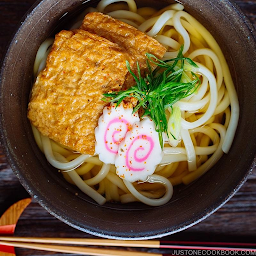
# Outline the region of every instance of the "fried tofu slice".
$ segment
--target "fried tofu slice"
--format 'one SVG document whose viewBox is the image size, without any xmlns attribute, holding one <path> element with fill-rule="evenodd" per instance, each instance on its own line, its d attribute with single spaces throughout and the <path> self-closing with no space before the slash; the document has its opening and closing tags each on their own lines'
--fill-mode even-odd
<svg viewBox="0 0 256 256">
<path fill-rule="evenodd" d="M 133 72 L 137 75 L 137 61 L 139 64 L 142 76 L 144 76 L 147 69 L 147 62 L 146 53 L 150 53 L 161 59 L 164 55 L 166 51 L 166 48 L 158 42 L 158 41 L 126 23 L 113 18 L 107 15 L 97 12 L 93 12 L 86 15 L 80 28 L 103 37 L 117 44 L 121 47 L 127 51 L 131 58 L 130 64 Z M 134 85 L 134 81 L 130 73 L 127 73 L 126 80 L 122 89 L 126 89 Z M 150 63 L 153 69 L 155 67 Z"/>
<path fill-rule="evenodd" d="M 28 117 L 33 125 L 44 135 L 69 148 L 80 153 L 93 155 L 95 151 L 95 136 L 94 131 L 99 118 L 106 103 L 102 101 L 103 93 L 113 90 L 118 90 L 123 85 L 127 73 L 126 60 L 130 59 L 125 50 L 114 43 L 99 36 L 83 30 L 76 30 L 74 31 L 62 31 L 56 35 L 52 49 L 47 59 L 46 68 L 39 74 L 33 87 L 30 102 L 28 106 Z"/>
</svg>

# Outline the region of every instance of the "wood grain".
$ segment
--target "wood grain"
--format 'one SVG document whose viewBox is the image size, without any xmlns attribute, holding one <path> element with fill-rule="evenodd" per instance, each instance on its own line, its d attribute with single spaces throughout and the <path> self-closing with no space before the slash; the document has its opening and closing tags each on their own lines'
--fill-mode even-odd
<svg viewBox="0 0 256 256">
<path fill-rule="evenodd" d="M 0 220 L 0 226 L 11 225 L 16 225 L 23 211 L 24 211 L 31 201 L 31 198 L 26 198 L 28 199 L 23 199 L 10 206 L 4 213 L 1 217 Z"/>
<path fill-rule="evenodd" d="M 256 170 L 254 169 L 247 181 L 237 193 L 224 205 L 217 211 L 205 220 L 194 226 L 186 230 L 165 238 L 163 240 L 190 240 L 234 242 L 255 242 L 256 238 Z M 17 225 L 15 234 L 18 236 L 30 236 L 53 237 L 92 237 L 65 224 L 52 216 L 45 210 L 33 199 L 32 202 L 23 213 L 20 218 Z M 4 50 L 20 22 L 20 20 L 35 0 L 0 0 L 0 59 L 4 54 Z M 28 196 L 28 194 L 19 182 L 7 163 L 5 155 L 0 146 L 0 216 L 14 203 Z M 236 0 L 235 2 L 256 28 L 256 0 Z M 16 249 L 17 256 L 58 255 L 77 255 L 75 254 L 62 254 L 50 252 L 36 251 L 29 249 Z"/>
</svg>

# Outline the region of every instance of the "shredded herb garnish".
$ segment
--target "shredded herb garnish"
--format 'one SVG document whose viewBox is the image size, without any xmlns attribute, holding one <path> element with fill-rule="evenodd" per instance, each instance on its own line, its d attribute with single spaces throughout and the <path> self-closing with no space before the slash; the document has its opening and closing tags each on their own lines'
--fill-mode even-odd
<svg viewBox="0 0 256 256">
<path fill-rule="evenodd" d="M 103 101 L 116 102 L 117 107 L 124 99 L 135 97 L 138 101 L 137 105 L 134 108 L 133 112 L 138 111 L 141 107 L 144 111 L 143 116 L 149 116 L 155 124 L 156 130 L 159 134 L 160 145 L 163 147 L 163 140 L 162 133 L 164 132 L 168 134 L 167 131 L 168 123 L 165 110 L 170 107 L 178 101 L 194 93 L 200 84 L 200 79 L 191 71 L 187 71 L 186 68 L 190 66 L 189 70 L 199 67 L 191 59 L 184 57 L 182 53 L 184 47 L 181 47 L 176 58 L 164 61 L 159 59 L 153 55 L 148 53 L 146 55 L 148 59 L 147 62 L 148 72 L 145 77 L 141 76 L 140 68 L 137 62 L 138 77 L 132 72 L 128 61 L 125 62 L 129 71 L 135 79 L 136 84 L 127 90 L 112 92 L 104 94 Z M 158 66 L 152 71 L 149 61 Z"/>
</svg>

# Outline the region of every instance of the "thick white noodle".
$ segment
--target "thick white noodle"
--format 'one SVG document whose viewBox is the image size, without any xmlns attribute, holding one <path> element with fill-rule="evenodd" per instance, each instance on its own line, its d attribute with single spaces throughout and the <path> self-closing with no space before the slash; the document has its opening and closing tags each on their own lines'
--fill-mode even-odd
<svg viewBox="0 0 256 256">
<path fill-rule="evenodd" d="M 127 188 L 123 182 L 124 181 L 115 174 L 111 172 L 110 171 L 107 175 L 107 179 L 118 187 L 122 190 L 127 193 L 129 193 L 128 189 Z"/>
<path fill-rule="evenodd" d="M 104 12 L 105 7 L 113 3 L 120 2 L 120 0 L 102 0 L 102 2 L 101 0 L 97 6 L 97 8 L 100 12 Z M 127 3 L 129 7 L 129 10 L 136 13 L 137 11 L 137 6 L 134 0 L 122 0 L 122 1 Z"/>
<path fill-rule="evenodd" d="M 195 26 L 198 31 L 203 37 L 213 51 L 215 52 L 219 59 L 223 70 L 225 84 L 228 91 L 231 105 L 231 112 L 230 121 L 224 141 L 222 148 L 225 153 L 228 153 L 234 138 L 238 123 L 239 117 L 239 105 L 238 98 L 232 78 L 227 63 L 218 43 L 216 41 L 209 31 L 199 22 L 189 14 L 185 12 L 183 12 L 183 17 L 189 21 L 193 26 Z"/>
<path fill-rule="evenodd" d="M 208 88 L 208 82 L 209 82 L 207 78 L 204 75 L 202 78 L 202 82 L 200 86 L 200 87 L 195 94 L 194 93 L 190 99 L 192 101 L 197 101 L 202 99 L 206 93 Z"/>
<path fill-rule="evenodd" d="M 190 134 L 199 133 L 203 133 L 209 137 L 213 143 L 214 144 L 219 143 L 219 136 L 215 130 L 209 126 L 204 126 L 200 127 L 193 129 L 190 130 Z"/>
<path fill-rule="evenodd" d="M 176 3 L 169 6 L 169 8 L 173 10 L 180 11 L 184 10 L 184 6 L 183 5 L 179 3 Z"/>
<path fill-rule="evenodd" d="M 198 155 L 209 155 L 213 153 L 217 149 L 218 143 L 215 144 L 210 146 L 203 147 L 197 146 L 193 147 L 195 148 L 195 154 Z M 186 154 L 186 149 L 184 148 L 179 148 L 165 147 L 164 150 L 164 154 L 170 155 L 172 154 L 176 156 L 179 154 L 187 155 Z"/>
<path fill-rule="evenodd" d="M 130 20 L 126 19 L 119 19 L 119 20 L 132 26 L 138 29 L 138 25 L 134 22 Z"/>
<path fill-rule="evenodd" d="M 230 104 L 230 100 L 228 92 L 226 91 L 224 95 L 224 97 L 220 103 L 220 105 L 219 103 L 214 113 L 214 115 L 216 115 L 222 112 L 226 109 L 227 109 Z"/>
<path fill-rule="evenodd" d="M 116 19 L 126 19 L 136 21 L 140 23 L 142 23 L 146 20 L 143 17 L 136 13 L 130 11 L 124 10 L 116 10 L 118 11 L 114 11 L 107 13 L 108 15 Z"/>
<path fill-rule="evenodd" d="M 169 37 L 162 35 L 156 35 L 155 38 L 156 40 L 165 46 L 167 46 L 174 49 L 178 51 L 180 47 L 180 44 L 175 40 Z"/>
<path fill-rule="evenodd" d="M 196 146 L 195 149 L 195 154 L 198 155 L 210 155 L 212 154 L 217 150 L 218 144 L 213 144 L 215 145 L 204 147 L 200 147 Z"/>
<path fill-rule="evenodd" d="M 153 37 L 162 29 L 162 28 L 168 20 L 172 18 L 175 12 L 174 10 L 170 10 L 166 11 L 162 14 L 160 16 L 156 22 L 155 23 L 151 30 L 146 33 L 150 36 Z"/>
<path fill-rule="evenodd" d="M 50 47 L 53 43 L 54 39 L 52 38 L 48 38 L 41 44 L 38 50 L 35 58 L 34 67 L 34 76 L 36 77 L 39 72 L 44 68 L 47 56 L 48 56 L 48 51 Z M 43 65 L 41 64 L 42 62 L 44 63 Z"/>
<path fill-rule="evenodd" d="M 155 17 L 154 17 L 147 20 L 138 27 L 138 30 L 142 31 L 140 32 L 145 32 L 145 34 L 147 30 L 154 25 L 157 20 L 158 20 L 159 16 Z"/>
<path fill-rule="evenodd" d="M 42 144 L 41 135 L 39 131 L 32 125 L 31 124 L 33 134 L 36 142 L 41 151 L 43 152 L 43 148 Z"/>
<path fill-rule="evenodd" d="M 169 53 L 169 51 L 165 53 L 163 58 L 161 59 L 165 60 L 172 59 L 172 58 L 176 58 L 178 53 L 178 51 L 172 51 L 174 52 L 170 51 Z"/>
<path fill-rule="evenodd" d="M 50 140 L 48 137 L 41 135 L 41 138 L 44 151 L 46 157 L 49 163 L 53 166 L 58 169 L 65 170 L 70 170 L 75 168 L 81 165 L 86 159 L 90 157 L 90 155 L 81 155 L 75 159 L 69 162 L 61 162 L 56 160 L 53 153 L 51 145 Z"/>
<path fill-rule="evenodd" d="M 148 182 L 152 183 L 160 183 L 166 188 L 166 192 L 164 196 L 160 198 L 155 199 L 149 198 L 143 195 L 137 190 L 135 188 L 131 182 L 124 180 L 124 183 L 129 191 L 131 192 L 134 197 L 145 204 L 152 206 L 157 206 L 162 205 L 168 202 L 171 198 L 173 194 L 173 187 L 170 181 L 167 179 L 159 175 L 153 174 L 148 177 Z"/>
<path fill-rule="evenodd" d="M 173 17 L 173 21 L 175 29 L 178 31 L 183 38 L 184 44 L 184 48 L 182 53 L 185 54 L 188 50 L 190 46 L 190 38 L 188 33 L 183 26 L 180 19 L 183 15 L 184 11 L 179 11 L 175 13 Z"/>
<path fill-rule="evenodd" d="M 220 61 L 216 54 L 210 49 L 209 49 L 203 48 L 205 49 L 198 49 L 192 52 L 188 57 L 189 58 L 193 59 L 192 60 L 198 56 L 202 55 L 205 56 L 209 56 L 212 60 L 216 69 L 217 84 L 218 90 L 221 86 L 223 81 L 223 74 Z"/>
<path fill-rule="evenodd" d="M 166 165 L 167 164 L 178 162 L 187 161 L 187 155 L 185 154 L 165 154 L 162 159 L 160 164 Z"/>
<path fill-rule="evenodd" d="M 106 199 L 96 191 L 84 182 L 82 178 L 77 174 L 75 170 L 71 170 L 67 173 L 72 180 L 79 189 L 93 199 L 99 204 L 101 205 L 105 203 L 106 201 Z M 65 163 L 68 165 L 69 164 L 65 157 L 64 157 L 58 153 L 55 153 L 53 156 L 51 145 L 49 138 L 46 137 L 43 139 L 42 137 L 43 146 L 45 155 L 48 155 L 48 158 L 46 159 L 52 164 L 51 162 L 57 163 L 61 163 L 61 165 Z M 49 154 L 48 153 L 47 151 L 50 151 Z M 48 139 L 45 140 L 45 138 L 46 138 Z M 56 155 L 56 159 L 55 157 Z"/>
<path fill-rule="evenodd" d="M 175 107 L 179 107 L 181 109 L 179 110 L 191 111 L 195 111 L 199 110 L 205 106 L 209 101 L 210 99 L 210 95 L 208 94 L 202 99 L 198 101 L 188 101 L 188 102 L 181 100 L 176 103 L 175 102 Z"/>
<path fill-rule="evenodd" d="M 209 155 L 214 153 L 214 152 L 217 148 L 219 144 L 219 136 L 215 131 L 215 130 L 208 126 L 204 126 L 202 127 L 201 127 L 193 129 L 190 130 L 190 134 L 198 133 L 202 133 L 208 136 L 211 140 L 213 144 L 214 145 L 203 147 L 199 146 L 195 146 L 195 154 L 198 155 Z M 168 155 L 173 155 L 173 157 L 179 156 L 180 155 L 183 157 L 182 155 L 186 155 L 186 149 L 182 147 L 164 147 L 163 150 L 164 155 L 166 156 L 165 159 L 169 158 L 168 157 Z"/>
<path fill-rule="evenodd" d="M 198 32 L 190 23 L 183 19 L 180 19 L 180 21 L 185 30 L 190 34 L 190 36 L 191 42 L 193 38 L 196 38 L 197 40 L 201 39 L 202 41 L 202 36 Z"/>
<path fill-rule="evenodd" d="M 186 154 L 186 149 L 182 147 L 164 147 L 163 149 L 163 153 L 166 154 Z"/>
<path fill-rule="evenodd" d="M 193 171 L 196 170 L 197 166 L 196 165 L 196 158 L 195 149 L 191 138 L 188 130 L 186 129 L 181 129 L 181 135 L 183 142 L 184 143 L 187 155 L 188 167 L 189 171 Z"/>
<path fill-rule="evenodd" d="M 88 163 L 91 163 L 95 165 L 102 165 L 102 163 L 99 159 L 98 157 L 94 156 L 95 157 L 90 157 L 86 159 L 87 164 Z"/>
<path fill-rule="evenodd" d="M 220 86 L 222 87 L 218 90 L 218 94 L 217 107 L 219 105 L 222 100 L 225 93 L 225 87 L 224 86 Z"/>
<path fill-rule="evenodd" d="M 77 174 L 75 170 L 73 170 L 69 172 L 68 173 L 69 176 L 79 189 L 93 199 L 99 204 L 102 205 L 106 202 L 106 198 L 105 198 L 100 194 L 84 182 L 82 178 Z"/>
<path fill-rule="evenodd" d="M 195 63 L 198 65 L 199 69 L 195 72 L 200 73 L 205 76 L 206 76 L 209 81 L 210 89 L 210 93 L 211 97 L 210 98 L 210 102 L 209 106 L 207 110 L 203 116 L 197 120 L 193 122 L 189 122 L 185 120 L 182 117 L 182 121 L 181 123 L 183 128 L 186 129 L 192 129 L 202 125 L 209 120 L 212 116 L 216 108 L 217 104 L 218 97 L 216 80 L 213 74 L 205 67 L 199 63 Z"/>
<path fill-rule="evenodd" d="M 182 179 L 184 184 L 188 184 L 192 181 L 197 179 L 210 169 L 221 157 L 223 154 L 222 146 L 223 144 L 226 133 L 226 130 L 224 126 L 220 124 L 214 123 L 213 123 L 209 125 L 211 128 L 215 129 L 220 133 L 220 137 L 221 137 L 219 145 L 217 149 L 207 161 L 199 167 L 198 168 L 196 171 L 192 172 L 191 172 Z"/>
<path fill-rule="evenodd" d="M 87 185 L 91 185 L 89 186 L 95 185 L 99 183 L 106 177 L 109 172 L 110 168 L 110 164 L 103 164 L 102 168 L 101 169 L 98 173 L 97 175 L 96 175 L 92 178 L 85 180 L 84 181 Z"/>
<path fill-rule="evenodd" d="M 190 130 L 190 135 L 186 134 L 188 135 L 188 141 L 191 135 L 195 133 L 202 133 L 208 136 L 211 140 L 213 144 L 213 145 L 205 147 L 197 146 L 193 146 L 195 153 L 195 155 L 210 155 L 214 153 L 217 149 L 219 145 L 219 136 L 215 130 L 209 126 L 202 126 L 204 127 L 200 127 L 193 129 Z M 191 162 L 191 158 L 190 160 L 188 156 L 187 158 L 187 153 L 186 148 L 180 147 L 164 147 L 163 151 L 164 155 L 161 164 L 165 164 L 163 165 L 169 164 L 175 162 L 186 161 Z M 192 155 L 192 161 L 195 161 L 195 157 L 193 152 Z M 224 131 L 225 133 L 225 128 Z"/>
</svg>

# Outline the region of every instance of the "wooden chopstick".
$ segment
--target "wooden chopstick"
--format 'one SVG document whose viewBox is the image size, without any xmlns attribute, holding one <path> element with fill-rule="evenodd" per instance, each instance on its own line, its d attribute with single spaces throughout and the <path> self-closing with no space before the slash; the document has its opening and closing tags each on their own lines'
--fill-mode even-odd
<svg viewBox="0 0 256 256">
<path fill-rule="evenodd" d="M 179 250 L 179 249 L 194 250 L 217 250 L 224 251 L 222 250 L 237 251 L 252 251 L 256 252 L 256 243 L 236 243 L 208 242 L 183 242 L 151 240 L 144 240 L 140 241 L 136 240 L 121 240 L 103 239 L 75 238 L 62 238 L 28 237 L 20 237 L 0 236 L 0 245 L 6 245 L 25 248 L 43 250 L 58 252 L 72 253 L 83 254 L 97 255 L 102 256 L 111 255 L 134 256 L 135 252 L 139 256 L 150 255 L 154 255 L 161 256 L 166 254 L 160 254 L 145 252 L 139 252 L 123 251 L 116 249 L 84 248 L 86 247 L 72 246 L 63 246 L 59 244 L 76 245 L 84 245 L 103 246 L 126 247 L 156 248 L 174 249 Z M 53 245 L 58 244 L 60 245 Z"/>
<path fill-rule="evenodd" d="M 67 253 L 86 254 L 94 256 L 121 256 L 119 255 L 126 256 L 150 256 L 148 255 L 157 256 L 163 256 L 162 254 L 134 251 L 129 251 L 110 249 L 103 249 L 93 248 L 74 246 L 67 246 L 59 245 L 45 244 L 25 242 L 17 242 L 9 241 L 11 242 L 4 241 L 0 241 L 0 244 L 4 245 L 17 247 L 22 248 L 41 250 L 54 252 Z"/>
<path fill-rule="evenodd" d="M 0 236 L 0 240 L 5 241 L 25 242 L 36 243 L 49 243 L 56 244 L 85 245 L 106 246 L 127 247 L 134 247 L 155 248 L 160 248 L 160 241 L 152 240 L 144 240 L 140 241 L 136 240 L 137 241 L 131 240 L 121 240 L 103 239 L 99 239 L 77 238 L 49 238 L 41 237 L 43 238 L 37 237 L 18 237 L 4 236 Z"/>
</svg>

